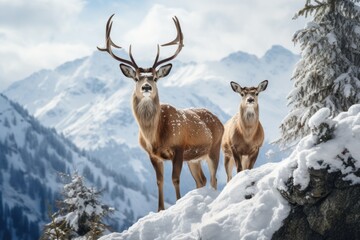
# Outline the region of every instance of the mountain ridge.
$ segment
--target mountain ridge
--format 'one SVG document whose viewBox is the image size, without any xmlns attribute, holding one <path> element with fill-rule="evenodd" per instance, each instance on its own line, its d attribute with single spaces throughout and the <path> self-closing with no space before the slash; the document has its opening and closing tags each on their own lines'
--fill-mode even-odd
<svg viewBox="0 0 360 240">
<path fill-rule="evenodd" d="M 56 129 L 74 142 L 78 147 L 88 150 L 109 166 L 117 167 L 117 171 L 126 173 L 128 177 L 135 178 L 141 183 L 141 179 L 151 179 L 145 182 L 147 189 L 153 194 L 157 194 L 155 178 L 152 167 L 145 152 L 138 145 L 138 127 L 132 114 L 131 105 L 131 95 L 134 88 L 134 82 L 122 76 L 117 62 L 105 53 L 97 51 L 88 57 L 66 63 L 50 71 L 43 72 L 39 75 L 33 75 L 9 87 L 3 94 L 20 103 L 45 125 Z M 259 96 L 260 108 L 260 119 L 265 130 L 266 142 L 260 153 L 257 164 L 272 161 L 279 161 L 279 156 L 269 160 L 264 153 L 269 150 L 275 148 L 268 143 L 277 136 L 280 123 L 286 112 L 286 96 L 291 85 L 289 81 L 293 67 L 299 57 L 280 47 L 274 47 L 267 52 L 276 51 L 279 56 L 270 65 L 259 58 L 256 65 L 250 68 L 248 62 L 234 62 L 234 65 L 228 65 L 221 60 L 201 63 L 192 62 L 188 63 L 174 62 L 172 71 L 166 79 L 159 80 L 158 85 L 161 102 L 168 103 L 178 108 L 201 107 L 209 108 L 224 123 L 234 114 L 238 111 L 240 96 L 232 91 L 229 82 L 234 80 L 244 86 L 255 86 L 264 79 L 269 79 L 268 89 Z M 181 180 L 182 194 L 194 188 L 194 183 L 188 169 L 184 166 Z M 218 174 L 219 184 L 224 185 L 226 181 L 221 158 Z M 171 202 L 175 201 L 171 181 L 165 181 L 165 192 L 169 192 Z M 172 168 L 165 163 L 167 175 Z M 278 65 L 283 65 L 284 70 L 279 69 Z M 288 59 L 289 53 L 293 58 Z M 31 91 L 33 94 L 24 94 Z"/>
<path fill-rule="evenodd" d="M 43 126 L 23 108 L 0 93 L 0 221 L 1 225 L 0 232 L 0 239 L 38 239 L 44 224 L 50 222 L 48 215 L 56 209 L 55 202 L 60 199 L 61 182 L 58 173 L 70 174 L 76 170 L 86 178 L 87 183 L 103 191 L 103 201 L 117 209 L 108 223 L 115 229 L 121 230 L 127 227 L 140 217 L 147 214 L 157 202 L 156 197 L 147 192 L 139 183 L 133 181 L 122 174 L 109 169 L 102 163 L 93 157 L 88 156 L 86 152 L 80 150 L 70 141 L 63 136 L 57 134 L 55 129 L 50 129 Z"/>
</svg>

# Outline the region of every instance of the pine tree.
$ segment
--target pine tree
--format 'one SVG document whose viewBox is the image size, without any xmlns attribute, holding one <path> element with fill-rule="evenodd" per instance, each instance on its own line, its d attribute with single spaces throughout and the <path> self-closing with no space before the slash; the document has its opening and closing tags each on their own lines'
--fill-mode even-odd
<svg viewBox="0 0 360 240">
<path fill-rule="evenodd" d="M 88 239 L 97 239 L 106 230 L 107 226 L 101 220 L 114 210 L 105 205 L 101 204 L 99 200 L 101 193 L 93 188 L 89 188 L 85 186 L 83 177 L 75 173 L 71 178 L 71 182 L 65 185 L 63 191 L 63 200 L 58 202 L 59 204 L 59 211 L 52 215 L 52 222 L 47 225 L 44 231 L 43 239 L 70 239 L 81 236 L 85 236 Z"/>
<path fill-rule="evenodd" d="M 60 219 L 56 217 L 59 214 L 53 214 L 49 217 L 51 217 L 51 221 L 50 223 L 46 225 L 43 235 L 42 234 L 41 240 L 60 240 L 71 239 L 70 234 L 70 230 L 66 225 L 66 221 L 60 220 L 62 221 L 57 221 Z"/>
<path fill-rule="evenodd" d="M 298 12 L 294 17 L 313 15 L 313 21 L 310 21 L 305 28 L 298 31 L 294 34 L 293 40 L 295 44 L 299 44 L 301 49 L 301 59 L 297 65 L 292 78 L 294 82 L 294 89 L 290 93 L 288 97 L 288 105 L 292 108 L 283 121 L 280 127 L 282 136 L 278 142 L 282 144 L 290 143 L 310 133 L 310 129 L 308 125 L 308 121 L 315 112 L 321 108 L 326 107 L 330 109 L 332 117 L 343 111 L 347 111 L 350 106 L 360 102 L 360 10 L 358 4 L 360 0 L 306 0 L 305 7 Z"/>
</svg>

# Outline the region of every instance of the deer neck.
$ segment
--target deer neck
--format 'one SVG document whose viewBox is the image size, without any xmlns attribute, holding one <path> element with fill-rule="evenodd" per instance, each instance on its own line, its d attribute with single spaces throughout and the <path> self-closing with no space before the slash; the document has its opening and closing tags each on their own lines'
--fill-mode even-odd
<svg viewBox="0 0 360 240">
<path fill-rule="evenodd" d="M 151 143 L 156 141 L 156 138 L 158 130 L 160 115 L 160 103 L 158 95 L 153 98 L 142 98 L 140 99 L 133 94 L 133 112 L 138 123 L 140 131 L 145 139 Z"/>
<path fill-rule="evenodd" d="M 245 106 L 241 105 L 240 108 L 239 126 L 246 138 L 247 137 L 251 137 L 255 134 L 259 124 L 259 112 L 258 105 Z"/>
</svg>

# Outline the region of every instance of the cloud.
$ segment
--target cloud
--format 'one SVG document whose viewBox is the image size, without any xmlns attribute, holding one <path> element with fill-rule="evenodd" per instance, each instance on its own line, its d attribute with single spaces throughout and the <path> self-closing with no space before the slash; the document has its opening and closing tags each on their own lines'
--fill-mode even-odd
<svg viewBox="0 0 360 240">
<path fill-rule="evenodd" d="M 69 23 L 74 15 L 75 16 L 81 12 L 86 3 L 82 0 L 64 0 L 60 1 L 48 0 L 34 0 L 30 1 L 18 0 L 0 0 L 0 9 L 3 9 L 0 15 L 0 27 L 15 28 L 21 30 L 25 30 L 29 28 L 58 29 Z"/>
<path fill-rule="evenodd" d="M 293 33 L 304 25 L 304 20 L 300 19 L 296 21 L 290 20 L 295 12 L 304 5 L 302 1 L 277 0 L 271 1 L 255 0 L 251 1 L 241 0 L 224 0 L 220 2 L 215 0 L 187 0 L 177 1 L 157 0 L 125 1 L 109 0 L 105 1 L 97 0 L 34 0 L 30 1 L 18 0 L 0 0 L 0 58 L 7 61 L 0 61 L 0 92 L 12 81 L 21 79 L 34 72 L 43 68 L 53 68 L 64 62 L 87 55 L 96 50 L 95 46 L 103 46 L 106 20 L 111 14 L 115 13 L 112 35 L 113 40 L 127 50 L 132 43 L 133 54 L 139 65 L 146 67 L 153 62 L 156 54 L 156 45 L 170 41 L 177 35 L 172 18 L 175 14 L 179 18 L 184 35 L 184 42 L 185 46 L 177 58 L 182 61 L 195 61 L 218 60 L 235 51 L 244 51 L 261 56 L 274 44 L 279 44 L 296 51 L 291 40 Z M 161 58 L 169 56 L 175 51 L 175 47 L 162 47 L 161 52 Z"/>
<path fill-rule="evenodd" d="M 81 0 L 64 0 L 60 1 L 46 0 L 34 0 L 30 1 L 16 0 L 0 0 L 0 7 L 1 11 L 0 18 L 0 59 L 7 59 L 0 64 L 0 76 L 1 82 L 0 91 L 4 88 L 11 82 L 24 77 L 41 68 L 51 68 L 67 60 L 79 57 L 91 53 L 84 44 L 78 43 L 56 41 L 57 36 L 66 35 L 85 6 L 85 2 Z"/>
<path fill-rule="evenodd" d="M 296 21 L 291 20 L 294 14 L 302 5 L 302 3 L 293 3 L 289 4 L 289 0 L 280 0 L 268 2 L 259 0 L 251 1 L 227 0 L 221 2 L 209 1 L 206 3 L 202 1 L 183 0 L 171 5 L 166 1 L 160 1 L 150 9 L 140 23 L 128 32 L 119 33 L 120 29 L 117 27 L 117 23 L 121 21 L 120 17 L 114 18 L 113 35 L 113 39 L 119 39 L 122 46 L 126 49 L 132 44 L 133 55 L 138 59 L 151 61 L 155 56 L 157 43 L 163 43 L 172 39 L 175 35 L 175 28 L 171 19 L 175 14 L 180 20 L 184 35 L 184 39 L 185 46 L 178 58 L 184 61 L 196 60 L 194 61 L 218 60 L 232 52 L 242 50 L 261 56 L 273 45 L 278 44 L 282 45 L 294 51 L 297 51 L 292 42 L 292 36 L 295 31 L 304 25 L 304 21 L 300 20 Z M 165 53 L 172 54 L 168 49 L 162 48 L 161 51 Z"/>
<path fill-rule="evenodd" d="M 74 44 L 54 43 L 45 43 L 29 46 L 31 47 L 9 44 L 0 47 L 0 53 L 1 59 L 5 59 L 7 60 L 2 62 L 6 64 L 0 64 L 0 91 L 3 89 L 15 80 L 21 79 L 29 75 L 35 71 L 37 71 L 43 68 L 52 68 L 70 59 L 75 59 L 81 56 L 89 55 L 91 53 L 87 46 Z M 16 48 L 16 51 L 10 50 Z"/>
</svg>

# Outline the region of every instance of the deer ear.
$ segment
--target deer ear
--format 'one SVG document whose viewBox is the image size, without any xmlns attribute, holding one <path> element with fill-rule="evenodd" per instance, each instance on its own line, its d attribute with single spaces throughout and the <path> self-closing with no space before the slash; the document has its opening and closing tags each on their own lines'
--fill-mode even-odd
<svg viewBox="0 0 360 240">
<path fill-rule="evenodd" d="M 259 92 L 266 90 L 268 84 L 268 80 L 265 80 L 263 81 L 258 85 L 257 90 Z"/>
<path fill-rule="evenodd" d="M 167 64 L 163 66 L 160 67 L 157 71 L 157 75 L 158 79 L 164 77 L 165 77 L 170 73 L 172 66 L 172 64 L 170 63 L 168 64 Z"/>
<path fill-rule="evenodd" d="M 122 72 L 126 77 L 134 79 L 136 82 L 136 73 L 133 68 L 129 66 L 124 64 L 120 64 L 120 68 Z"/>
<path fill-rule="evenodd" d="M 234 92 L 242 93 L 241 92 L 241 87 L 238 83 L 231 81 L 230 84 Z"/>
</svg>

